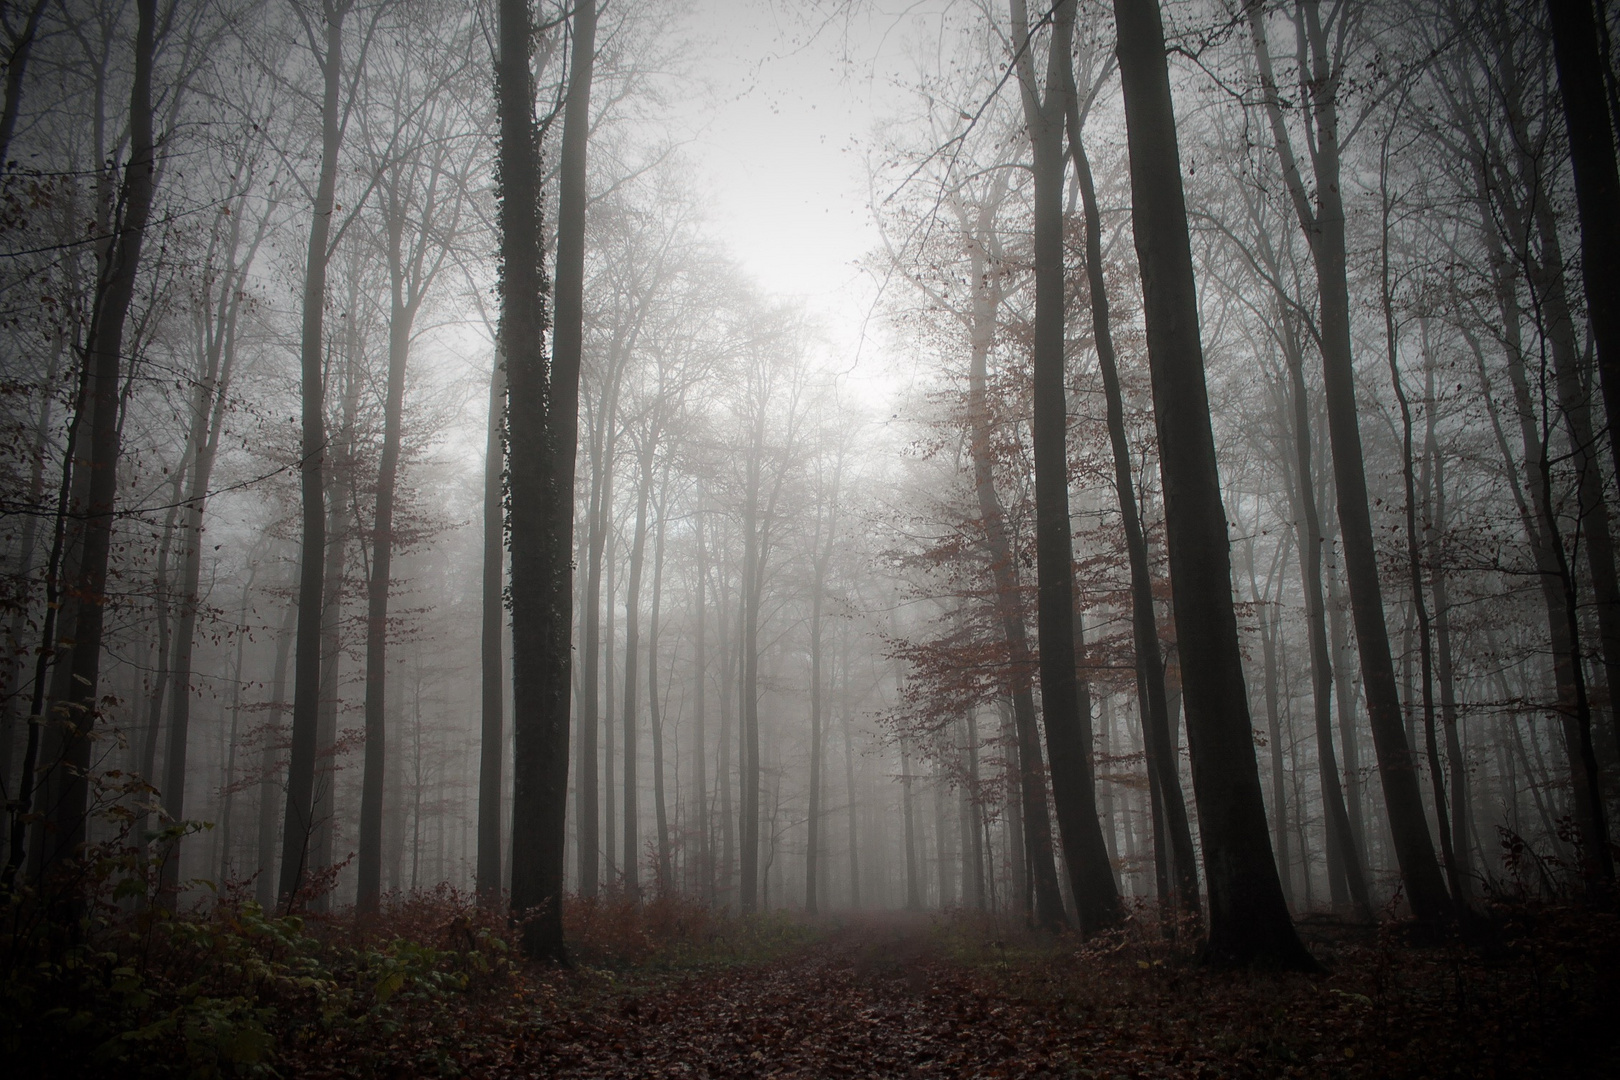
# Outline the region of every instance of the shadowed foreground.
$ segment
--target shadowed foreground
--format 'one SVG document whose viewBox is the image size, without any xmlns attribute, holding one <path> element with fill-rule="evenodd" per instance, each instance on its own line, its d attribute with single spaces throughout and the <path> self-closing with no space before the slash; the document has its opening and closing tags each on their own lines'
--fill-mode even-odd
<svg viewBox="0 0 1620 1080">
<path fill-rule="evenodd" d="M 1042 945 L 996 940 L 988 927 L 901 916 L 861 916 L 777 959 L 684 977 L 600 985 L 601 972 L 564 975 L 538 994 L 563 1008 L 539 1007 L 505 1045 L 468 1063 L 470 1073 L 508 1077 L 832 1077 L 1309 1076 L 1617 1076 L 1611 1014 L 1620 997 L 1615 920 L 1582 912 L 1545 912 L 1504 924 L 1503 940 L 1485 950 L 1461 946 L 1414 949 L 1394 933 L 1323 923 L 1303 929 L 1330 972 L 1315 976 L 1214 972 L 1157 939 L 1120 940 L 1106 946 Z M 330 1075 L 360 1075 L 368 1070 L 336 1069 Z"/>
</svg>

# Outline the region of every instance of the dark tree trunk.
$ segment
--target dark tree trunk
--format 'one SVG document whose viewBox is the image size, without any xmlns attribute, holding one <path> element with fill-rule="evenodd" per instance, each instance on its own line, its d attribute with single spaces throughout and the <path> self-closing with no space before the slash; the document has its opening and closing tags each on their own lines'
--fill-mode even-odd
<svg viewBox="0 0 1620 1080">
<path fill-rule="evenodd" d="M 1084 220 L 1086 261 L 1094 335 L 1104 387 L 1106 419 L 1114 463 L 1115 484 L 1130 567 L 1133 641 L 1148 769 L 1154 781 L 1150 786 L 1158 819 L 1162 812 L 1164 829 L 1155 829 L 1156 846 L 1162 847 L 1160 832 L 1168 832 L 1169 845 L 1166 878 L 1172 883 L 1168 896 L 1185 912 L 1195 917 L 1201 912 L 1195 854 L 1176 759 L 1172 750 L 1164 673 L 1145 538 L 1135 493 L 1130 451 L 1124 426 L 1122 397 L 1112 336 L 1108 297 L 1102 262 L 1100 217 L 1091 170 L 1081 134 L 1083 125 L 1070 61 L 1064 64 L 1070 154 L 1076 170 Z"/>
<path fill-rule="evenodd" d="M 504 349 L 497 340 L 491 382 L 484 468 L 480 662 L 481 716 L 476 881 L 480 904 L 493 909 L 499 902 L 502 879 L 501 821 L 504 744 L 505 739 L 503 647 L 506 625 L 504 602 L 505 526 L 503 508 L 505 464 L 506 371 Z"/>
<path fill-rule="evenodd" d="M 50 0 L 35 0 L 26 15 L 23 25 L 11 40 L 6 61 L 5 95 L 0 110 L 0 174 L 9 168 L 8 153 L 19 113 L 28 62 L 40 20 Z"/>
<path fill-rule="evenodd" d="M 1144 289 L 1144 308 L 1165 499 L 1165 517 L 1181 678 L 1186 693 L 1187 725 L 1209 896 L 1208 960 L 1216 964 L 1315 969 L 1315 962 L 1301 944 L 1289 916 L 1273 859 L 1251 730 L 1231 591 L 1230 552 L 1211 427 L 1198 322 L 1198 310 L 1165 46 L 1157 0 L 1115 0 L 1119 60 L 1124 96 L 1132 185 L 1134 230 Z"/>
<path fill-rule="evenodd" d="M 1284 342 L 1289 381 L 1288 402 L 1292 436 L 1294 485 L 1298 507 L 1298 543 L 1309 633 L 1314 716 L 1318 747 L 1319 776 L 1322 788 L 1330 853 L 1337 850 L 1337 862 L 1359 918 L 1371 919 L 1371 903 L 1366 878 L 1363 845 L 1346 800 L 1335 755 L 1331 719 L 1333 671 L 1323 589 L 1323 549 L 1329 542 L 1321 523 L 1315 491 L 1308 406 L 1303 371 L 1303 352 L 1291 322 L 1285 322 Z M 1347 748 L 1352 745 L 1354 715 L 1341 705 L 1340 722 Z M 1349 684 L 1341 670 L 1341 688 Z M 1341 703 L 1351 695 L 1340 692 Z"/>
<path fill-rule="evenodd" d="M 994 485 L 991 421 L 987 391 L 987 359 L 996 331 L 1000 294 L 1000 269 L 989 266 L 987 246 L 992 205 L 982 206 L 978 241 L 972 246 L 972 276 L 975 286 L 970 332 L 969 412 L 971 429 L 970 450 L 974 470 L 976 494 L 991 573 L 998 619 L 1007 648 L 1008 684 L 1006 690 L 1011 702 L 1016 738 L 1007 751 L 1019 781 L 1009 796 L 1022 799 L 1020 850 L 1028 854 L 1034 868 L 1034 916 L 1039 926 L 1055 928 L 1064 922 L 1051 838 L 1044 779 L 1042 775 L 1032 681 L 1035 664 L 1027 641 L 1022 596 L 1003 510 Z"/>
<path fill-rule="evenodd" d="M 269 706 L 262 734 L 257 835 L 257 875 L 255 883 L 256 900 L 264 911 L 273 910 L 276 900 L 276 868 L 277 814 L 279 797 L 283 795 L 281 739 L 283 734 L 282 725 L 286 710 L 286 683 L 296 625 L 297 605 L 289 604 L 276 640 Z"/>
<path fill-rule="evenodd" d="M 307 247 L 300 354 L 302 431 L 300 471 L 302 522 L 297 626 L 294 653 L 294 700 L 278 894 L 289 911 L 296 905 L 307 873 L 314 822 L 315 777 L 321 684 L 322 607 L 326 547 L 324 373 L 324 318 L 327 272 L 340 138 L 339 105 L 342 71 L 342 26 L 352 0 L 324 0 L 326 48 L 323 57 L 322 154 Z"/>
<path fill-rule="evenodd" d="M 639 607 L 647 531 L 647 513 L 652 483 L 655 434 L 648 431 L 641 456 L 635 524 L 630 555 L 625 611 L 625 633 L 622 778 L 623 792 L 622 872 L 626 895 L 635 902 L 640 900 L 639 846 L 637 684 L 640 647 L 639 634 L 640 614 Z"/>
<path fill-rule="evenodd" d="M 181 516 L 182 566 L 171 685 L 170 718 L 163 787 L 165 813 L 172 822 L 184 821 L 193 657 L 200 610 L 204 520 L 211 479 L 219 448 L 235 359 L 237 317 L 243 292 L 241 284 L 265 231 L 262 225 L 243 261 L 238 262 L 242 213 L 233 214 L 223 252 L 226 263 L 222 281 L 218 283 L 217 306 L 203 325 L 202 361 L 192 402 L 191 430 L 187 440 L 187 492 Z M 177 836 L 163 858 L 161 883 L 172 899 L 180 872 L 180 840 Z"/>
<path fill-rule="evenodd" d="M 359 831 L 357 909 L 360 915 L 376 911 L 379 902 L 381 879 L 386 722 L 385 700 L 389 594 L 394 543 L 394 506 L 402 436 L 403 393 L 413 324 L 422 294 L 420 287 L 407 294 L 406 269 L 402 247 L 403 209 L 391 206 L 388 223 L 390 282 L 389 348 L 384 407 L 384 435 L 377 483 L 370 578 L 368 582 L 364 722 L 365 744 Z"/>
<path fill-rule="evenodd" d="M 526 0 L 501 0 L 498 86 L 503 284 L 502 338 L 506 347 L 509 390 L 509 528 L 514 665 L 514 767 L 511 904 L 514 915 L 525 919 L 523 950 L 532 957 L 567 963 L 562 926 L 572 612 L 571 537 L 582 332 L 584 230 L 589 95 L 595 55 L 596 8 L 593 0 L 581 0 L 572 13 L 573 38 L 560 161 L 556 320 L 549 376 L 544 351 L 547 282 L 543 271 L 539 150 L 530 59 L 533 32 Z"/>
<path fill-rule="evenodd" d="M 1599 33 L 1590 0 L 1547 0 L 1557 70 L 1569 139 L 1581 233 L 1582 267 L 1590 322 L 1597 353 L 1600 381 L 1611 431 L 1620 427 L 1620 171 L 1616 164 L 1613 120 L 1606 106 L 1604 87 L 1605 66 L 1599 51 Z M 1610 439 L 1616 470 L 1620 474 L 1620 439 Z"/>
<path fill-rule="evenodd" d="M 697 553 L 697 579 L 694 602 L 694 736 L 694 812 L 697 817 L 699 894 L 704 904 L 712 906 L 715 902 L 714 848 L 707 776 L 706 694 L 707 686 L 707 601 L 706 596 L 708 564 L 701 496 L 694 517 L 694 525 Z"/>
<path fill-rule="evenodd" d="M 1097 816 L 1089 716 L 1080 713 L 1074 628 L 1073 554 L 1068 492 L 1065 282 L 1063 259 L 1062 191 L 1065 161 L 1063 138 L 1067 95 L 1061 73 L 1071 48 L 1075 4 L 1064 0 L 1055 6 L 1044 99 L 1037 93 L 1028 43 L 1028 19 L 1022 0 L 1013 0 L 1014 30 L 1020 50 L 1018 63 L 1026 123 L 1033 153 L 1035 310 L 1032 351 L 1034 405 L 1032 439 L 1035 476 L 1038 654 L 1041 700 L 1054 805 L 1083 936 L 1114 925 L 1121 917 L 1116 886 Z"/>
<path fill-rule="evenodd" d="M 130 152 L 122 183 L 122 211 L 98 284 L 89 337 L 84 346 L 84 377 L 79 410 L 88 413 L 88 426 L 79 417 L 74 424 L 88 436 L 88 467 L 73 474 L 71 506 L 81 517 L 77 535 L 68 539 L 61 640 L 46 642 L 49 649 L 67 651 L 66 661 L 58 655 L 51 680 L 48 722 L 56 726 L 45 781 L 45 829 L 40 854 L 45 869 L 77 855 L 85 837 L 93 730 L 99 697 L 99 673 L 120 454 L 120 410 L 126 323 L 133 299 L 154 192 L 157 165 L 153 129 L 152 88 L 156 25 L 156 0 L 137 0 L 137 28 L 129 114 Z M 77 900 L 70 900 L 65 916 L 72 920 L 78 909 Z"/>
<path fill-rule="evenodd" d="M 664 759 L 663 718 L 661 713 L 658 674 L 658 645 L 665 535 L 667 520 L 665 512 L 668 494 L 668 470 L 666 466 L 656 509 L 658 520 L 654 538 L 653 577 L 647 637 L 649 714 L 649 725 L 652 737 L 657 865 L 657 892 L 660 897 L 668 896 L 673 886 L 670 837 L 666 799 Z"/>
</svg>

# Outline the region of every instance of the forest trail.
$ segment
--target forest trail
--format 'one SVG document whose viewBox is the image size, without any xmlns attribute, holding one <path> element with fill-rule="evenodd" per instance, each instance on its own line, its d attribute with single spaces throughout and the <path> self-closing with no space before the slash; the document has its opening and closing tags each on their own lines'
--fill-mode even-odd
<svg viewBox="0 0 1620 1080">
<path fill-rule="evenodd" d="M 828 1077 L 1060 1076 L 1067 1050 L 1051 1026 L 1022 1006 L 997 998 L 991 986 L 966 968 L 944 962 L 929 934 L 930 920 L 919 916 L 869 915 L 857 918 L 787 958 L 764 965 L 735 968 L 620 1001 L 617 1015 L 600 1013 L 563 1020 L 535 1041 L 534 1077 Z"/>
</svg>

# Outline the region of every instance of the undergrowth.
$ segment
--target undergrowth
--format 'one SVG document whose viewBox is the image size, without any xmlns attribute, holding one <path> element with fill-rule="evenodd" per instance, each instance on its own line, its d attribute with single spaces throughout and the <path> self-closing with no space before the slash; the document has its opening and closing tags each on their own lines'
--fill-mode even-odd
<svg viewBox="0 0 1620 1080">
<path fill-rule="evenodd" d="M 179 915 L 155 905 L 131 913 L 109 903 L 96 905 L 79 925 L 82 943 L 65 948 L 41 938 L 12 937 L 0 993 L 0 1056 L 16 1076 L 168 1077 L 390 1075 L 390 1062 L 407 1064 L 411 1075 L 475 1075 L 483 1057 L 577 1006 L 624 991 L 625 986 L 691 969 L 760 962 L 808 940 L 806 927 L 780 914 L 740 918 L 672 897 L 637 905 L 621 897 L 566 903 L 563 916 L 576 969 L 566 972 L 526 964 L 516 952 L 517 933 L 502 913 L 481 909 L 470 895 L 445 888 L 388 899 L 379 915 L 357 922 L 352 913 L 301 916 L 267 913 L 251 900 L 232 898 Z"/>
</svg>

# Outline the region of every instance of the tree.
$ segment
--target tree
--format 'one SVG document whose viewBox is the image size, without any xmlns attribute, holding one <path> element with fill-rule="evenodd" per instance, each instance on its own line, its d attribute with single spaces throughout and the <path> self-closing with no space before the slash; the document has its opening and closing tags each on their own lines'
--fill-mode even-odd
<svg viewBox="0 0 1620 1080">
<path fill-rule="evenodd" d="M 388 357 L 384 404 L 384 432 L 376 487 L 371 562 L 367 591 L 365 679 L 365 754 L 359 833 L 357 910 L 362 914 L 376 911 L 381 889 L 382 833 L 385 755 L 385 708 L 389 597 L 396 539 L 395 506 L 402 440 L 406 372 L 416 319 L 449 255 L 460 224 L 472 154 L 457 151 L 446 104 L 449 78 L 415 71 L 416 59 L 408 54 L 399 57 L 400 70 L 384 94 L 410 108 L 395 130 L 376 133 L 385 145 L 372 147 L 372 156 L 378 163 L 383 238 L 389 277 Z"/>
<path fill-rule="evenodd" d="M 1615 133 L 1604 91 L 1604 63 L 1599 51 L 1600 38 L 1591 0 L 1546 0 L 1568 136 L 1580 226 L 1583 275 L 1602 391 L 1611 428 L 1620 423 L 1620 175 L 1615 156 Z M 1620 473 L 1620 439 L 1610 438 L 1616 469 Z"/>
<path fill-rule="evenodd" d="M 1032 349 L 1034 394 L 1033 442 L 1036 496 L 1037 611 L 1042 708 L 1055 807 L 1083 935 L 1113 926 L 1120 918 L 1117 890 L 1097 816 L 1091 749 L 1091 717 L 1080 709 L 1074 618 L 1073 553 L 1069 508 L 1067 448 L 1067 394 L 1065 388 L 1065 277 L 1063 261 L 1062 197 L 1065 163 L 1063 136 L 1068 95 L 1063 73 L 1072 47 L 1075 3 L 1063 0 L 1053 8 L 1044 98 L 1036 87 L 1028 15 L 1023 0 L 1011 0 L 1019 81 L 1033 155 L 1035 312 Z"/>
<path fill-rule="evenodd" d="M 1231 591 L 1230 554 L 1210 420 L 1180 160 L 1160 13 L 1156 0 L 1114 0 L 1130 162 L 1134 233 L 1143 279 L 1145 317 L 1165 499 L 1166 532 L 1190 747 L 1209 895 L 1208 961 L 1221 965 L 1249 965 L 1311 970 L 1317 965 L 1300 942 L 1287 911 L 1272 854 L 1251 731 Z"/>
<path fill-rule="evenodd" d="M 1320 338 L 1339 519 L 1361 666 L 1389 821 L 1408 901 L 1417 917 L 1431 923 L 1448 920 L 1452 910 L 1427 828 L 1414 757 L 1404 732 L 1380 587 L 1355 398 L 1344 211 L 1341 189 L 1337 96 L 1342 70 L 1335 68 L 1316 0 L 1301 4 L 1299 32 L 1309 47 L 1310 76 L 1300 75 L 1309 93 L 1314 139 L 1310 155 L 1315 171 L 1315 205 L 1313 209 L 1293 153 L 1270 60 L 1262 2 L 1249 0 L 1247 10 L 1266 109 L 1289 195 L 1315 264 L 1320 301 Z"/>
<path fill-rule="evenodd" d="M 574 478 L 583 323 L 583 277 L 589 99 L 595 55 L 596 8 L 593 0 L 577 4 L 570 23 L 573 36 L 560 158 L 554 337 L 548 372 L 542 350 L 546 326 L 540 226 L 540 169 L 530 60 L 533 32 L 526 0 L 501 0 L 497 78 L 503 274 L 502 334 L 508 371 L 509 502 L 508 509 L 514 673 L 514 765 L 512 910 L 525 919 L 524 947 L 529 956 L 567 963 L 562 927 L 572 621 L 572 541 Z"/>
<path fill-rule="evenodd" d="M 1082 205 L 1087 281 L 1094 339 L 1104 388 L 1106 421 L 1114 465 L 1114 478 L 1130 569 L 1132 628 L 1140 714 L 1143 725 L 1154 820 L 1164 824 L 1155 830 L 1156 856 L 1170 863 L 1166 877 L 1173 884 L 1167 899 L 1194 916 L 1201 910 L 1196 866 L 1189 822 L 1172 744 L 1164 672 L 1146 543 L 1133 477 L 1103 264 L 1100 215 L 1092 172 L 1082 136 L 1086 109 L 1082 110 L 1071 57 L 1063 57 L 1059 72 L 1065 95 L 1065 125 Z M 1092 94 L 1102 87 L 1100 78 Z"/>
<path fill-rule="evenodd" d="M 314 195 L 306 255 L 300 347 L 301 411 L 300 469 L 302 520 L 297 628 L 294 649 L 294 698 L 279 893 L 289 910 L 297 903 L 309 868 L 310 846 L 315 830 L 315 778 L 321 686 L 322 607 L 325 592 L 326 498 L 323 465 L 327 451 L 323 362 L 326 289 L 339 153 L 346 112 L 340 112 L 343 69 L 343 24 L 354 0 L 323 0 L 324 49 L 318 46 L 315 29 L 306 22 L 305 31 L 322 76 L 320 167 Z"/>
<path fill-rule="evenodd" d="M 98 281 L 90 335 L 86 342 L 74 430 L 88 435 L 88 469 L 73 471 L 70 504 L 82 521 L 67 549 L 63 639 L 47 642 L 47 648 L 70 652 L 65 663 L 58 655 L 50 686 L 50 715 L 55 723 L 50 767 L 45 777 L 45 835 L 39 849 L 42 868 L 77 856 L 85 836 L 92 732 L 100 706 L 99 680 L 122 432 L 121 413 L 125 335 L 153 201 L 158 164 L 153 121 L 153 68 L 157 28 L 156 0 L 137 0 L 137 22 L 129 112 L 130 154 L 123 171 L 119 201 L 121 209 Z"/>
</svg>

